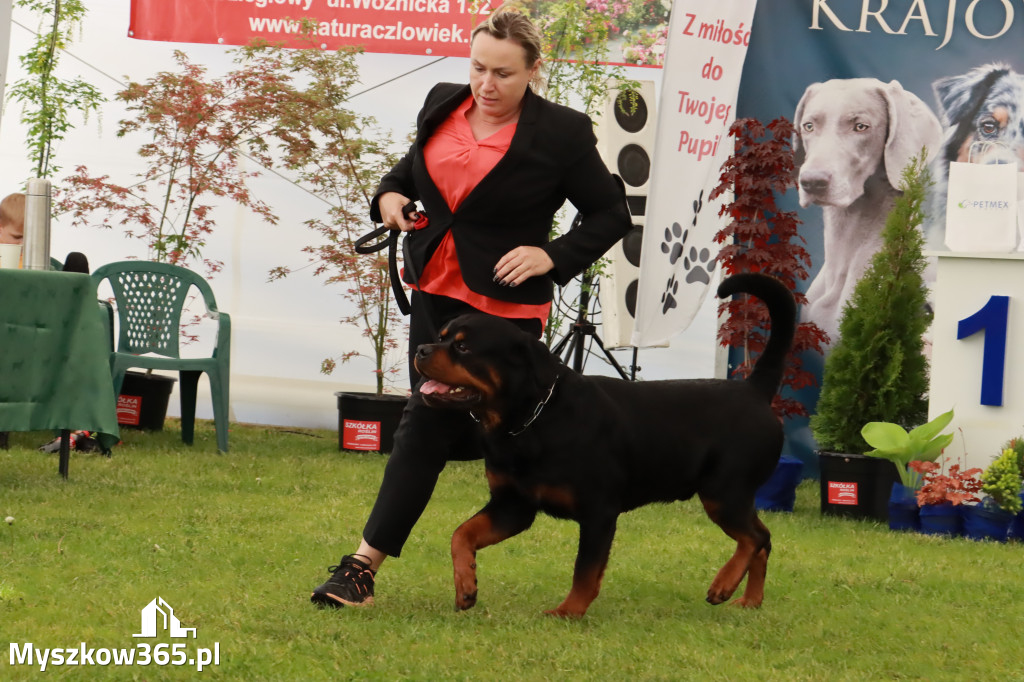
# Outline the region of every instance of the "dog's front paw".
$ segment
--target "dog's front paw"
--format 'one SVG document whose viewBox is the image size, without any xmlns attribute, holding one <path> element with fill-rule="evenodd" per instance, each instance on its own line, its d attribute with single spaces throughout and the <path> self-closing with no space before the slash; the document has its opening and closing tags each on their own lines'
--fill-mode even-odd
<svg viewBox="0 0 1024 682">
<path fill-rule="evenodd" d="M 718 588 L 714 585 L 711 586 L 708 591 L 706 600 L 709 604 L 718 605 L 727 602 L 735 590 L 726 590 Z"/>
<path fill-rule="evenodd" d="M 464 611 L 474 607 L 477 600 L 477 591 L 474 591 L 470 593 L 457 592 L 456 596 L 455 611 Z"/>
<path fill-rule="evenodd" d="M 471 562 L 464 570 L 455 570 L 454 580 L 456 599 L 456 603 L 455 607 L 457 611 L 467 610 L 471 608 L 476 604 L 477 596 L 477 580 L 475 571 L 476 567 L 475 562 Z"/>
<path fill-rule="evenodd" d="M 754 599 L 743 596 L 731 602 L 729 606 L 733 606 L 745 608 L 760 608 L 762 601 L 759 599 Z"/>
</svg>

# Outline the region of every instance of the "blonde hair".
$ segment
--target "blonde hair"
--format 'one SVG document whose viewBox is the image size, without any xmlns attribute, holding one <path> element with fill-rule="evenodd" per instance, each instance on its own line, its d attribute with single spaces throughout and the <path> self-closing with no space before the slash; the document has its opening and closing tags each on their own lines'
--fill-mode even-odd
<svg viewBox="0 0 1024 682">
<path fill-rule="evenodd" d="M 527 68 L 532 68 L 541 57 L 542 45 L 542 40 L 540 32 L 523 10 L 510 2 L 502 5 L 489 16 L 486 21 L 476 26 L 471 33 L 471 43 L 478 33 L 485 32 L 497 39 L 514 41 L 524 49 Z"/>
<path fill-rule="evenodd" d="M 0 225 L 13 224 L 24 224 L 25 204 L 26 199 L 24 193 L 12 193 L 5 197 L 0 203 Z"/>
</svg>

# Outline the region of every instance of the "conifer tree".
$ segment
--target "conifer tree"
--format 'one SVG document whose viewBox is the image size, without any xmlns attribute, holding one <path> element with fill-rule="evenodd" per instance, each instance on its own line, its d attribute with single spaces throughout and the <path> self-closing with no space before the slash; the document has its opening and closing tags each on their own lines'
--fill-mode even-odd
<svg viewBox="0 0 1024 682">
<path fill-rule="evenodd" d="M 825 362 L 817 414 L 811 417 L 810 425 L 820 448 L 825 451 L 863 454 L 870 448 L 860 435 L 863 424 L 872 421 L 894 422 L 908 429 L 924 422 L 927 413 L 928 365 L 923 352 L 923 336 L 931 320 L 923 276 L 926 260 L 922 252 L 924 241 L 920 226 L 924 219 L 923 202 L 931 179 L 924 150 L 902 170 L 900 191 L 883 230 L 883 244 L 844 307 L 839 326 L 840 338 Z"/>
</svg>

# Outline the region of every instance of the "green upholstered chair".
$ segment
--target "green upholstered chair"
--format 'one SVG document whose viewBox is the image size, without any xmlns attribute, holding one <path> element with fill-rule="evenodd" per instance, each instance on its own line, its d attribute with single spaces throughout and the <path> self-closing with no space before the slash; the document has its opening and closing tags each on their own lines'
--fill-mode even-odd
<svg viewBox="0 0 1024 682">
<path fill-rule="evenodd" d="M 187 445 L 193 443 L 197 386 L 200 375 L 205 372 L 209 377 L 218 447 L 222 451 L 228 451 L 229 381 L 230 359 L 230 315 L 218 310 L 213 292 L 208 283 L 198 274 L 181 266 L 145 261 L 121 261 L 99 267 L 90 275 L 98 286 L 107 279 L 113 290 L 118 322 L 117 346 L 110 356 L 115 395 L 119 395 L 126 370 L 133 367 L 179 371 L 182 438 Z M 216 345 L 211 356 L 198 358 L 181 357 L 179 346 L 182 311 L 188 294 L 193 286 L 202 297 L 209 317 L 218 321 Z"/>
</svg>

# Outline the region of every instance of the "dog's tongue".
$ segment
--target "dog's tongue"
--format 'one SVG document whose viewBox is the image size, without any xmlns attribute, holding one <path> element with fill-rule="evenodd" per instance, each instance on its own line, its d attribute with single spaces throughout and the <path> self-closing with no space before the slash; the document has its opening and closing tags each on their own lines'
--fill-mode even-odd
<svg viewBox="0 0 1024 682">
<path fill-rule="evenodd" d="M 436 380 L 428 379 L 420 388 L 420 392 L 423 394 L 448 393 L 452 388 L 448 385 Z"/>
</svg>

